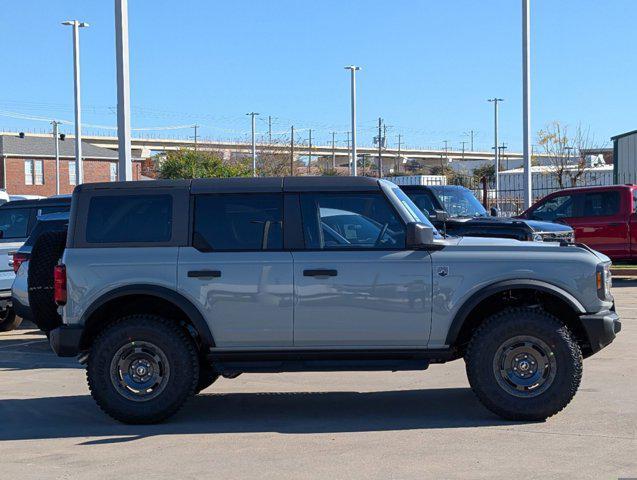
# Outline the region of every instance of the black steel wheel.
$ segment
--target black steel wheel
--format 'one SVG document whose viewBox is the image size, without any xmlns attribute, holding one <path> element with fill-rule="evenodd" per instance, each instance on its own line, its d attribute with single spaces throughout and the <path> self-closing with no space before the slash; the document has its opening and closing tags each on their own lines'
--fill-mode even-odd
<svg viewBox="0 0 637 480">
<path fill-rule="evenodd" d="M 89 352 L 87 368 L 87 378 L 91 395 L 102 410 L 115 419 L 125 423 L 140 424 L 157 423 L 176 413 L 187 400 L 194 395 L 199 377 L 199 362 L 195 343 L 186 330 L 174 321 L 154 315 L 132 315 L 119 319 L 105 327 L 93 341 Z"/>
<path fill-rule="evenodd" d="M 538 308 L 520 307 L 505 310 L 490 317 L 474 332 L 465 355 L 467 374 L 472 389 L 487 408 L 506 419 L 519 420 L 543 420 L 562 410 L 573 398 L 581 381 L 583 361 L 580 348 L 566 325 L 555 317 Z"/>
</svg>

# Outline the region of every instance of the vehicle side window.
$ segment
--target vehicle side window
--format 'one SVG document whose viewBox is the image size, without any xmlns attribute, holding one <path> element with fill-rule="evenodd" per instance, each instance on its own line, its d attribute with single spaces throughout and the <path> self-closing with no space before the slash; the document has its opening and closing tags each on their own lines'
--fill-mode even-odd
<svg viewBox="0 0 637 480">
<path fill-rule="evenodd" d="M 382 193 L 320 193 L 318 194 L 301 194 L 301 202 L 306 248 L 311 249 L 336 250 L 359 249 L 405 249 L 405 227 Z"/>
<path fill-rule="evenodd" d="M 407 194 L 412 201 L 423 213 L 429 217 L 435 212 L 438 208 L 434 202 L 433 194 L 429 192 L 407 192 Z"/>
<path fill-rule="evenodd" d="M 531 214 L 533 219 L 551 221 L 557 220 L 563 218 L 573 217 L 574 215 L 575 195 L 560 195 L 547 200 L 538 206 Z"/>
<path fill-rule="evenodd" d="M 88 211 L 86 229 L 86 242 L 91 243 L 105 243 L 166 242 L 170 241 L 172 233 L 172 195 L 125 195 L 123 196 L 98 196 L 91 198 Z"/>
<path fill-rule="evenodd" d="M 584 193 L 583 217 L 600 216 L 611 216 L 618 213 L 620 204 L 620 196 L 618 191 L 603 191 L 599 192 Z"/>
<path fill-rule="evenodd" d="M 0 231 L 3 231 L 2 239 L 17 238 L 22 238 L 27 237 L 28 231 L 28 226 L 31 212 L 30 208 L 9 208 L 5 209 L 0 209 Z"/>
<path fill-rule="evenodd" d="M 195 199 L 193 246 L 201 251 L 238 251 L 283 250 L 282 214 L 283 208 L 283 196 L 277 193 L 272 194 L 246 194 L 198 195 Z"/>
</svg>

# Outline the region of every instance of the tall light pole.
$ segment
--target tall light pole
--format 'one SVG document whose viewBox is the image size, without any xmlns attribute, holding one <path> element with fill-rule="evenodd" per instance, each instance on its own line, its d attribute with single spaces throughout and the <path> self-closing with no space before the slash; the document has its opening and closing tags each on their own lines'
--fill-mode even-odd
<svg viewBox="0 0 637 480">
<path fill-rule="evenodd" d="M 251 132 L 252 154 L 252 165 L 253 177 L 257 177 L 256 166 L 256 153 L 255 130 L 255 117 L 260 114 L 256 112 L 251 112 L 246 114 L 247 115 L 251 116 Z"/>
<path fill-rule="evenodd" d="M 352 123 L 351 132 L 351 157 L 352 155 L 350 174 L 357 177 L 357 156 L 356 147 L 357 149 L 356 140 L 356 89 L 355 72 L 361 69 L 359 66 L 351 65 L 343 68 L 350 70 L 351 74 L 351 125 Z"/>
<path fill-rule="evenodd" d="M 60 168 L 59 145 L 59 129 L 58 129 L 60 122 L 56 121 L 52 121 L 51 123 L 53 127 L 53 134 L 55 142 L 55 164 L 56 186 L 56 195 L 60 195 L 60 178 L 59 174 Z"/>
<path fill-rule="evenodd" d="M 312 151 L 312 129 L 309 129 L 308 153 L 308 157 L 307 172 L 309 176 L 311 172 Z"/>
<path fill-rule="evenodd" d="M 530 0 L 522 0 L 522 17 L 523 69 L 523 153 L 524 175 L 524 204 L 526 210 L 532 205 L 532 183 L 530 145 L 530 44 Z"/>
<path fill-rule="evenodd" d="M 76 180 L 76 184 L 81 184 L 83 180 L 82 153 L 81 115 L 81 100 L 80 77 L 80 56 L 79 33 L 79 28 L 85 28 L 90 24 L 76 20 L 62 22 L 63 25 L 72 26 L 73 44 L 74 74 L 75 117 L 75 153 L 76 161 L 75 166 Z"/>
<path fill-rule="evenodd" d="M 127 0 L 115 0 L 115 23 L 117 82 L 117 111 L 118 133 L 118 154 L 119 158 L 118 179 L 123 182 L 132 180 L 131 126 L 130 109 L 130 83 L 129 58 L 128 13 Z"/>
<path fill-rule="evenodd" d="M 500 98 L 495 97 L 492 99 L 487 99 L 494 104 L 494 144 L 495 166 L 495 201 L 496 207 L 498 206 L 499 184 L 499 165 L 498 142 L 498 103 L 504 100 Z"/>
</svg>

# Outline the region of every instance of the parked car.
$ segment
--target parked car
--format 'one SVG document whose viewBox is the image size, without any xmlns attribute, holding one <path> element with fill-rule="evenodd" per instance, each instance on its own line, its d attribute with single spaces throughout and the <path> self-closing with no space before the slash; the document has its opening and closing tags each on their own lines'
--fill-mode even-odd
<svg viewBox="0 0 637 480">
<path fill-rule="evenodd" d="M 510 238 L 525 241 L 573 241 L 573 229 L 568 226 L 544 221 L 526 220 L 490 215 L 469 189 L 461 186 L 441 186 L 406 185 L 400 187 L 439 230 L 446 228 L 447 233 L 458 236 L 493 237 Z M 444 220 L 438 216 L 438 212 L 443 212 L 447 214 Z"/>
<path fill-rule="evenodd" d="M 12 285 L 11 292 L 12 302 L 15 313 L 19 318 L 29 320 L 35 322 L 37 326 L 39 322 L 33 316 L 29 304 L 28 277 L 28 271 L 29 261 L 33 247 L 42 234 L 49 232 L 66 232 L 68 228 L 69 216 L 69 212 L 46 214 L 38 217 L 35 227 L 26 241 L 13 255 L 13 268 L 15 272 L 15 278 Z M 49 287 L 53 289 L 53 283 Z"/>
<path fill-rule="evenodd" d="M 11 295 L 11 287 L 15 277 L 13 266 L 13 253 L 19 249 L 29 236 L 35 225 L 38 216 L 44 214 L 64 211 L 68 212 L 70 208 L 71 197 L 69 195 L 52 197 L 44 199 L 10 201 L 0 205 L 0 331 L 7 331 L 16 328 L 21 320 L 16 317 L 12 304 Z"/>
<path fill-rule="evenodd" d="M 576 241 L 584 244 L 609 256 L 613 261 L 637 259 L 637 185 L 611 185 L 604 186 L 572 188 L 552 193 L 538 201 L 518 217 L 523 219 L 559 222 L 574 228 Z"/>
<path fill-rule="evenodd" d="M 584 246 L 551 242 L 523 242 L 502 238 L 441 237 L 420 209 L 392 182 L 362 177 L 289 177 L 282 178 L 245 178 L 87 184 L 75 187 L 67 240 L 58 237 L 45 245 L 40 237 L 33 250 L 28 274 L 43 267 L 34 259 L 41 248 L 62 254 L 45 265 L 44 272 L 54 268 L 54 292 L 46 300 L 62 306 L 62 322 L 50 332 L 50 345 L 59 356 L 76 356 L 87 365 L 87 381 L 93 398 L 106 413 L 125 423 L 159 422 L 175 413 L 187 399 L 222 376 L 229 378 L 252 372 L 426 369 L 430 364 L 465 358 L 469 382 L 480 400 L 495 413 L 509 419 L 541 420 L 562 410 L 574 396 L 582 375 L 583 360 L 613 341 L 621 326 L 610 292 L 609 258 Z"/>
</svg>

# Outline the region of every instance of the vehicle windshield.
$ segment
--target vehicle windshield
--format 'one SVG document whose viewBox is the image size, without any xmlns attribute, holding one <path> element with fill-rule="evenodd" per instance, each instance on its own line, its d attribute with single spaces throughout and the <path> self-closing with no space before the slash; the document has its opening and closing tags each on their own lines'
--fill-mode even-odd
<svg viewBox="0 0 637 480">
<path fill-rule="evenodd" d="M 470 190 L 459 186 L 433 186 L 430 187 L 450 217 L 458 218 L 465 217 L 484 217 L 488 216 L 487 211 Z"/>
<path fill-rule="evenodd" d="M 427 217 L 399 187 L 391 187 L 391 192 L 395 195 L 412 218 L 414 222 L 422 223 L 432 228 L 433 228 L 435 237 L 436 236 L 440 235 L 436 229 Z"/>
</svg>

